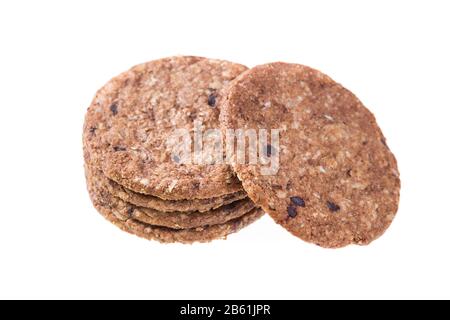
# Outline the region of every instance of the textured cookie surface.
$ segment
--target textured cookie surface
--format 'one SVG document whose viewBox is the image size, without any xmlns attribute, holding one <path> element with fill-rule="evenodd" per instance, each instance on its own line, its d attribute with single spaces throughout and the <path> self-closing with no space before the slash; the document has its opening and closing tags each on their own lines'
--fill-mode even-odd
<svg viewBox="0 0 450 320">
<path fill-rule="evenodd" d="M 111 180 L 105 177 L 103 178 L 105 186 L 106 186 L 111 194 L 129 203 L 140 207 L 149 208 L 165 212 L 177 212 L 196 211 L 203 212 L 215 209 L 222 206 L 230 204 L 243 199 L 247 198 L 247 194 L 243 191 L 242 191 L 208 199 L 175 200 L 164 200 L 160 198 L 148 195 L 138 193 L 126 188 Z"/>
<path fill-rule="evenodd" d="M 197 211 L 185 212 L 163 212 L 148 208 L 139 207 L 124 201 L 119 198 L 113 196 L 109 191 L 105 185 L 105 179 L 96 171 L 86 167 L 87 173 L 87 179 L 92 186 L 94 192 L 100 194 L 108 195 L 109 207 L 112 208 L 115 215 L 122 220 L 126 220 L 130 218 L 148 224 L 176 229 L 188 229 L 221 224 L 225 223 L 243 216 L 255 208 L 254 203 L 248 198 L 231 203 L 209 211 L 201 212 Z"/>
<path fill-rule="evenodd" d="M 281 63 L 274 63 L 257 67 L 244 73 L 235 80 L 222 107 L 221 122 L 225 128 L 280 129 L 280 143 L 278 147 L 266 146 L 271 158 L 279 157 L 279 170 L 273 175 L 262 175 L 260 163 L 253 165 L 238 163 L 235 157 L 233 166 L 251 199 L 273 217 L 275 221 L 300 238 L 324 247 L 341 247 L 351 244 L 367 244 L 380 236 L 390 225 L 397 211 L 399 199 L 400 181 L 395 158 L 390 151 L 374 117 L 353 94 L 322 73 L 305 66 Z"/>
<path fill-rule="evenodd" d="M 167 200 L 200 199 L 216 197 L 242 191 L 242 186 L 227 164 L 204 165 L 180 163 L 180 159 L 174 156 L 172 149 L 168 148 L 168 142 L 178 129 L 186 129 L 192 135 L 197 122 L 199 130 L 215 129 L 219 127 L 218 118 L 220 112 L 218 108 L 225 87 L 237 76 L 244 71 L 247 67 L 229 62 L 196 57 L 173 57 L 141 64 L 114 78 L 98 91 L 86 115 L 83 140 L 85 150 L 95 165 L 100 167 L 107 177 L 136 192 L 153 195 Z M 204 149 L 203 160 L 211 160 L 212 149 Z"/>
<path fill-rule="evenodd" d="M 138 221 L 132 218 L 125 218 L 112 207 L 113 202 L 109 193 L 104 189 L 98 189 L 88 177 L 88 188 L 91 199 L 96 209 L 109 221 L 122 230 L 127 232 L 149 240 L 155 240 L 164 243 L 171 243 L 178 242 L 182 243 L 205 242 L 209 242 L 216 239 L 224 239 L 229 235 L 238 231 L 259 219 L 264 213 L 261 209 L 256 208 L 239 218 L 231 220 L 226 223 L 222 224 L 190 229 L 182 229 L 178 230 L 165 227 L 155 226 Z"/>
</svg>

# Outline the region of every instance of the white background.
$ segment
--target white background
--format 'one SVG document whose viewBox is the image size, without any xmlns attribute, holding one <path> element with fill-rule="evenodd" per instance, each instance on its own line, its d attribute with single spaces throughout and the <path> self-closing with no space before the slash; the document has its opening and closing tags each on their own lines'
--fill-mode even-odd
<svg viewBox="0 0 450 320">
<path fill-rule="evenodd" d="M 0 5 L 0 199 L 0 298 L 221 298 L 225 299 L 258 298 L 278 299 L 319 298 L 450 298 L 450 164 L 449 145 L 450 25 L 448 1 L 273 1 L 166 1 L 2 1 Z M 198 55 L 235 61 L 251 66 L 276 60 L 306 64 L 325 72 L 354 92 L 375 114 L 398 160 L 402 181 L 401 206 L 394 223 L 383 237 L 367 247 L 350 247 L 338 250 L 327 250 L 305 243 L 291 235 L 267 217 L 225 241 L 193 245 L 161 245 L 123 233 L 104 220 L 93 208 L 86 192 L 82 166 L 81 135 L 84 114 L 96 90 L 112 77 L 138 63 L 175 54 Z"/>
</svg>

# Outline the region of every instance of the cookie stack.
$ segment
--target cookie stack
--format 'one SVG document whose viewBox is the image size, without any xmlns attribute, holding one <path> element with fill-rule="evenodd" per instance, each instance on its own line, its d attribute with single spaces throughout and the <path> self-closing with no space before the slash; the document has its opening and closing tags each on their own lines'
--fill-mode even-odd
<svg viewBox="0 0 450 320">
<path fill-rule="evenodd" d="M 182 129 L 185 139 L 191 139 L 198 125 L 202 129 L 219 128 L 219 105 L 228 84 L 247 68 L 230 62 L 196 57 L 173 57 L 139 65 L 113 79 L 98 91 L 86 115 L 83 138 L 86 177 L 91 198 L 98 211 L 107 219 L 123 230 L 145 238 L 165 242 L 205 242 L 224 237 L 250 224 L 262 216 L 263 212 L 248 197 L 230 166 L 222 163 L 184 161 L 167 146 L 176 131 Z M 204 149 L 200 156 L 207 159 L 212 154 Z"/>
<path fill-rule="evenodd" d="M 164 242 L 204 242 L 224 237 L 250 224 L 267 212 L 277 223 L 302 240 L 327 248 L 338 248 L 351 244 L 366 245 L 381 236 L 391 224 L 398 210 L 400 182 L 397 164 L 373 115 L 352 93 L 319 71 L 298 64 L 272 63 L 249 69 L 236 63 L 195 57 L 176 57 L 154 61 L 137 66 L 113 79 L 99 90 L 87 112 L 83 136 L 86 173 L 89 191 L 95 206 L 102 215 L 124 230 L 139 236 Z M 272 132 L 271 141 L 260 139 L 257 146 L 249 143 L 249 158 L 252 151 L 261 161 L 252 161 L 236 154 L 233 141 L 229 158 L 229 140 L 222 137 L 205 147 L 198 135 L 218 128 L 220 133 L 253 130 L 255 137 L 262 137 L 261 133 Z M 176 132 L 183 143 L 171 144 Z M 182 146 L 180 153 L 174 152 L 173 145 Z M 218 158 L 215 146 L 221 146 Z"/>
</svg>

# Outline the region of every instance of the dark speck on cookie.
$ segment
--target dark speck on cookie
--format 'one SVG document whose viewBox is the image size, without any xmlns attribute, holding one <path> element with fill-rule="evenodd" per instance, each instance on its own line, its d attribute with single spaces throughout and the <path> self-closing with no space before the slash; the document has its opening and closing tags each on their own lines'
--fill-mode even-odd
<svg viewBox="0 0 450 320">
<path fill-rule="evenodd" d="M 296 205 L 294 206 L 305 207 L 305 201 L 301 198 L 297 196 L 294 196 L 290 198 L 292 204 Z"/>
<path fill-rule="evenodd" d="M 216 103 L 216 92 L 215 94 L 214 92 L 210 94 L 208 98 L 208 105 L 211 107 L 215 107 Z"/>
<path fill-rule="evenodd" d="M 113 149 L 115 152 L 124 151 L 126 151 L 126 148 L 124 147 L 118 146 L 114 146 Z"/>
<path fill-rule="evenodd" d="M 336 212 L 340 210 L 340 206 L 334 203 L 335 202 L 327 201 L 327 205 L 330 211 L 335 212 Z"/>
<path fill-rule="evenodd" d="M 297 211 L 296 207 L 292 206 L 288 206 L 287 210 L 288 214 L 289 217 L 294 218 L 297 216 Z"/>
<path fill-rule="evenodd" d="M 130 207 L 127 211 L 128 216 L 131 217 L 134 212 L 134 208 Z"/>
<path fill-rule="evenodd" d="M 95 127 L 90 127 L 89 130 L 90 133 L 93 134 L 96 132 L 97 128 Z"/>
<path fill-rule="evenodd" d="M 111 111 L 113 115 L 117 115 L 118 113 L 118 108 L 117 103 L 112 103 L 114 104 L 110 105 L 110 111 Z"/>
<path fill-rule="evenodd" d="M 286 188 L 288 191 L 292 189 L 292 182 L 290 181 L 288 181 L 287 185 L 286 183 Z"/>
</svg>

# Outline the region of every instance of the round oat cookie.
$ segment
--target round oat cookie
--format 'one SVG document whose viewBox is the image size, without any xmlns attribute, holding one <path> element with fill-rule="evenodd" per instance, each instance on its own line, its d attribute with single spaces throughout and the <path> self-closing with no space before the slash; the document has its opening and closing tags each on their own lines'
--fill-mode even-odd
<svg viewBox="0 0 450 320">
<path fill-rule="evenodd" d="M 250 165 L 233 160 L 233 167 L 251 199 L 273 217 L 275 221 L 300 238 L 324 247 L 335 248 L 353 244 L 365 245 L 382 235 L 391 223 L 398 209 L 400 184 L 396 160 L 386 144 L 385 139 L 373 116 L 352 93 L 319 71 L 301 65 L 281 63 L 274 63 L 256 67 L 244 73 L 236 79 L 222 107 L 221 122 L 225 128 L 280 129 L 280 141 L 278 146 L 269 145 L 262 147 L 274 163 L 279 159 L 279 171 L 261 172 L 262 164 Z"/>
<path fill-rule="evenodd" d="M 165 227 L 155 226 L 138 221 L 132 218 L 124 217 L 119 213 L 111 205 L 113 201 L 110 194 L 104 189 L 99 191 L 88 177 L 88 188 L 91 199 L 96 209 L 109 221 L 122 230 L 127 232 L 149 240 L 155 240 L 164 243 L 171 243 L 178 242 L 187 244 L 197 242 L 209 242 L 216 239 L 224 239 L 230 234 L 235 233 L 259 219 L 265 213 L 257 207 L 241 217 L 229 221 L 223 224 L 187 229 L 180 229 L 178 230 Z"/>
<path fill-rule="evenodd" d="M 114 78 L 98 91 L 86 115 L 84 128 L 83 143 L 85 150 L 96 166 L 102 169 L 106 176 L 123 186 L 136 192 L 152 195 L 167 200 L 200 199 L 216 197 L 242 191 L 242 186 L 228 165 L 212 162 L 197 164 L 199 159 L 192 158 L 193 164 L 181 163 L 180 158 L 168 146 L 169 138 L 174 136 L 179 129 L 188 130 L 191 140 L 194 141 L 194 128 L 198 128 L 197 132 L 204 133 L 209 129 L 219 129 L 219 105 L 225 86 L 247 68 L 231 62 L 195 57 L 173 57 L 141 64 Z M 204 143 L 203 160 L 211 160 L 215 145 Z"/>
<path fill-rule="evenodd" d="M 164 200 L 160 198 L 135 192 L 122 186 L 108 178 L 104 177 L 103 176 L 104 184 L 112 195 L 134 205 L 145 208 L 149 208 L 160 211 L 167 212 L 180 212 L 195 211 L 204 212 L 216 209 L 222 206 L 228 205 L 240 200 L 248 199 L 247 194 L 243 191 L 241 191 L 218 197 L 207 199 L 175 200 Z"/>
<path fill-rule="evenodd" d="M 186 212 L 163 212 L 148 208 L 139 207 L 124 201 L 114 196 L 109 191 L 105 185 L 104 178 L 91 168 L 86 167 L 87 173 L 87 179 L 96 193 L 109 193 L 109 206 L 113 209 L 115 215 L 125 220 L 129 218 L 148 224 L 176 229 L 187 229 L 222 224 L 234 219 L 241 217 L 255 208 L 254 203 L 249 199 L 240 200 L 230 204 L 222 206 L 214 210 L 203 212 L 194 211 Z"/>
</svg>

